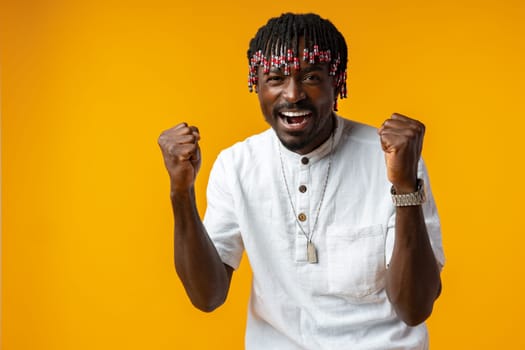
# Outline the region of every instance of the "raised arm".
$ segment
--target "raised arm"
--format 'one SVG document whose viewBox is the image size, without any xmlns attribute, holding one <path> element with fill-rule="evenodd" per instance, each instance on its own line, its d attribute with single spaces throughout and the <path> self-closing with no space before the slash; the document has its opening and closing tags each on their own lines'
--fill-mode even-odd
<svg viewBox="0 0 525 350">
<path fill-rule="evenodd" d="M 222 262 L 214 245 L 208 235 L 199 215 L 196 204 L 194 188 L 195 179 L 200 168 L 201 162 L 199 143 L 200 137 L 198 129 L 194 126 L 189 126 L 184 122 L 163 132 L 159 137 L 158 141 L 170 179 L 171 189 L 170 193 L 174 218 L 174 250 L 176 270 L 193 305 L 202 311 L 209 312 L 223 304 L 227 296 L 231 280 L 233 269 Z"/>
<path fill-rule="evenodd" d="M 421 205 L 412 206 L 396 207 L 395 238 L 393 252 L 387 274 L 386 291 L 399 317 L 410 326 L 414 326 L 426 320 L 431 314 L 434 302 L 439 295 L 441 288 L 440 271 L 430 243 Z M 418 163 L 421 153 L 425 128 L 422 123 L 399 114 L 393 114 L 391 118 L 386 121 L 378 131 L 385 156 L 388 179 L 393 184 L 396 194 L 403 194 L 417 192 L 417 175 Z"/>
</svg>

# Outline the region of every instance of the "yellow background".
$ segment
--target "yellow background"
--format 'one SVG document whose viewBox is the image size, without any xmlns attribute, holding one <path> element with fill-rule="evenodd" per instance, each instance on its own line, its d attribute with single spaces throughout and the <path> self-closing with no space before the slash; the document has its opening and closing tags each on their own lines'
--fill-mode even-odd
<svg viewBox="0 0 525 350">
<path fill-rule="evenodd" d="M 340 103 L 341 115 L 377 126 L 394 111 L 420 119 L 428 126 L 424 152 L 441 216 L 447 264 L 443 273 L 444 290 L 429 321 L 432 349 L 524 349 L 525 297 L 523 257 L 523 153 L 525 61 L 525 2 L 521 0 L 489 1 L 446 0 L 437 2 L 409 0 L 391 1 L 231 1 L 86 1 L 2 0 L 0 10 L 2 151 L 2 348 L 6 350 L 32 349 L 242 349 L 250 275 L 246 259 L 235 275 L 227 304 L 209 315 L 192 308 L 174 271 L 172 259 L 172 223 L 166 174 L 156 140 L 161 131 L 185 119 L 201 128 L 204 163 L 197 185 L 199 206 L 202 214 L 206 206 L 204 192 L 210 167 L 219 150 L 267 127 L 258 111 L 257 95 L 248 93 L 246 51 L 249 39 L 268 18 L 286 11 L 315 11 L 332 20 L 346 37 L 350 48 L 349 99 Z"/>
</svg>

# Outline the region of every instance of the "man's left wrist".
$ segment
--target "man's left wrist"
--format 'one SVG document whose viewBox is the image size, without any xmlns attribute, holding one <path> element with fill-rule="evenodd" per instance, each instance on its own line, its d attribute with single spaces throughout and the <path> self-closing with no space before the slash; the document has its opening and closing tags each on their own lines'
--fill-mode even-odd
<svg viewBox="0 0 525 350">
<path fill-rule="evenodd" d="M 415 191 L 414 192 L 413 186 L 410 190 L 409 187 L 399 187 L 391 186 L 391 192 L 393 204 L 397 207 L 402 206 L 418 206 L 422 204 L 426 201 L 426 197 L 424 185 L 424 181 L 418 178 Z"/>
</svg>

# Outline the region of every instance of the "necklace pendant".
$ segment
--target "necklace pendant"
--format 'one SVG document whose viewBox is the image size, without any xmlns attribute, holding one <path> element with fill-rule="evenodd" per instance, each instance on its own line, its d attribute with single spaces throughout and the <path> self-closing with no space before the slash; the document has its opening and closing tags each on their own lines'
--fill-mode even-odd
<svg viewBox="0 0 525 350">
<path fill-rule="evenodd" d="M 318 262 L 316 249 L 313 243 L 309 240 L 307 243 L 307 257 L 308 263 L 313 264 L 319 263 Z"/>
</svg>

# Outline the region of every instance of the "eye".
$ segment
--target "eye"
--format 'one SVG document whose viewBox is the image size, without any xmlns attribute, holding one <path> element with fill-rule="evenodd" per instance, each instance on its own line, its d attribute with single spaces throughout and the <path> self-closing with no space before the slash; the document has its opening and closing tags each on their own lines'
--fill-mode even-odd
<svg viewBox="0 0 525 350">
<path fill-rule="evenodd" d="M 284 78 L 282 75 L 278 74 L 274 74 L 270 73 L 271 74 L 267 76 L 265 80 L 266 83 L 272 85 L 277 85 L 283 82 Z"/>
<path fill-rule="evenodd" d="M 303 80 L 308 83 L 317 83 L 321 81 L 322 79 L 320 75 L 316 73 L 311 73 L 304 76 Z"/>
<path fill-rule="evenodd" d="M 281 81 L 283 78 L 279 75 L 271 75 L 269 76 L 268 76 L 266 80 L 269 81 Z"/>
</svg>

